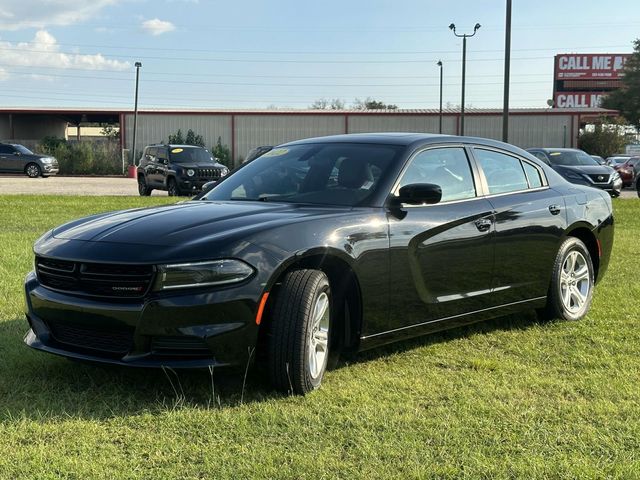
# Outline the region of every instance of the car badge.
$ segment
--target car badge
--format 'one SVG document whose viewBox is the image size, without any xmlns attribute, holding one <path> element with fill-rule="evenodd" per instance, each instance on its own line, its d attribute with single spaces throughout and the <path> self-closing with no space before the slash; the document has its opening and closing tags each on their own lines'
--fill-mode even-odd
<svg viewBox="0 0 640 480">
<path fill-rule="evenodd" d="M 605 178 L 601 175 L 597 177 L 598 181 L 603 181 L 604 179 Z"/>
</svg>

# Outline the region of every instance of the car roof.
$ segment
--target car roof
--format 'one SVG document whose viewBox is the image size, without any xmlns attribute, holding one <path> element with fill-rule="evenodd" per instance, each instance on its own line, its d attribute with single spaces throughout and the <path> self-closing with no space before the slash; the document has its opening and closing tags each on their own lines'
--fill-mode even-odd
<svg viewBox="0 0 640 480">
<path fill-rule="evenodd" d="M 515 153 L 522 154 L 523 150 L 513 145 L 485 138 L 466 136 L 409 132 L 382 132 L 378 133 L 361 133 L 334 135 L 297 140 L 280 145 L 281 146 L 289 146 L 307 144 L 336 143 L 351 143 L 396 145 L 409 147 L 422 145 L 431 143 L 435 144 L 440 143 L 465 143 L 500 148 L 511 151 Z"/>
<path fill-rule="evenodd" d="M 554 152 L 583 152 L 582 150 L 573 148 L 557 147 L 559 148 L 551 147 L 538 147 L 534 148 L 530 148 L 526 150 L 528 151 L 535 150 L 549 152 L 553 151 Z"/>
<path fill-rule="evenodd" d="M 161 147 L 180 148 L 206 148 L 196 145 L 176 144 L 151 144 L 144 148 L 153 147 Z"/>
</svg>

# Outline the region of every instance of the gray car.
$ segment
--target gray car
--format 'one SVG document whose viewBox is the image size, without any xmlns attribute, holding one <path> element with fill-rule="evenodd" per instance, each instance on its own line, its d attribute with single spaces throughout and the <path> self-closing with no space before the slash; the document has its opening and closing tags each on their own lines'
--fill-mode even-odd
<svg viewBox="0 0 640 480">
<path fill-rule="evenodd" d="M 34 153 L 22 145 L 18 144 L 12 144 L 0 143 L 0 173 L 23 173 L 32 178 L 41 176 L 46 177 L 57 174 L 59 170 L 58 161 L 53 157 L 47 155 Z"/>
</svg>

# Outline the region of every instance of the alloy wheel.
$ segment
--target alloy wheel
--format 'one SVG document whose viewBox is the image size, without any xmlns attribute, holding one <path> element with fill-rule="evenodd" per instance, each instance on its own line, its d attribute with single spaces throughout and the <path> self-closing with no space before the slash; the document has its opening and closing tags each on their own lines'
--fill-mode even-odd
<svg viewBox="0 0 640 480">
<path fill-rule="evenodd" d="M 313 314 L 308 344 L 309 373 L 313 379 L 317 379 L 321 375 L 325 368 L 328 356 L 329 324 L 330 326 L 330 303 L 329 298 L 326 292 L 322 292 L 317 298 L 312 313 Z"/>
<path fill-rule="evenodd" d="M 580 311 L 587 301 L 591 286 L 591 282 L 589 268 L 586 260 L 582 253 L 576 250 L 572 250 L 568 254 L 565 259 L 562 266 L 560 278 L 560 297 L 566 310 L 574 314 Z"/>
<path fill-rule="evenodd" d="M 27 167 L 26 171 L 27 175 L 31 178 L 35 178 L 39 176 L 40 174 L 40 170 L 38 166 L 34 164 L 32 164 Z"/>
</svg>

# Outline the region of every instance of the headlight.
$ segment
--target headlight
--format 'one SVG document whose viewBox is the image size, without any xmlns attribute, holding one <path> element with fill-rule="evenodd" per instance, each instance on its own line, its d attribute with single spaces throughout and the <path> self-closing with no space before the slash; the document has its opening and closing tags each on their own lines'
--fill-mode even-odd
<svg viewBox="0 0 640 480">
<path fill-rule="evenodd" d="M 189 169 L 186 171 L 187 175 L 187 176 L 191 177 L 195 175 L 195 171 L 193 169 Z"/>
<path fill-rule="evenodd" d="M 612 178 L 615 180 L 616 178 L 620 178 L 619 172 L 615 171 L 617 172 L 615 172 L 612 174 Z"/>
<path fill-rule="evenodd" d="M 221 176 L 225 176 L 229 173 L 229 169 L 225 167 L 221 171 Z"/>
<path fill-rule="evenodd" d="M 48 157 L 44 157 L 46 158 L 41 158 L 40 161 L 44 164 L 49 164 L 53 162 L 53 159 Z"/>
<path fill-rule="evenodd" d="M 254 270 L 251 266 L 239 260 L 229 259 L 223 259 L 214 261 L 193 263 L 187 263 L 158 266 L 159 273 L 154 288 L 156 290 L 164 290 L 210 286 L 228 284 L 243 281 L 253 274 Z"/>
</svg>

